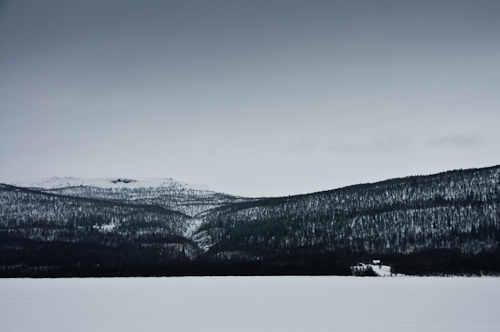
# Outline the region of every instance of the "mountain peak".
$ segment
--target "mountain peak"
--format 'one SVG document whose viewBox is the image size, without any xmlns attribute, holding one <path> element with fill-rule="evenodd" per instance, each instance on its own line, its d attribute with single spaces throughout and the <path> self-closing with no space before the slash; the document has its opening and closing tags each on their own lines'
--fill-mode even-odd
<svg viewBox="0 0 500 332">
<path fill-rule="evenodd" d="M 43 189 L 59 189 L 71 187 L 87 186 L 105 188 L 129 188 L 166 187 L 173 187 L 181 189 L 188 189 L 200 191 L 210 191 L 208 185 L 194 184 L 193 185 L 171 179 L 172 178 L 150 178 L 146 177 L 132 178 L 119 177 L 121 178 L 99 178 L 89 179 L 73 177 L 49 177 L 49 178 L 26 180 L 12 183 L 12 185 L 23 187 Z"/>
</svg>

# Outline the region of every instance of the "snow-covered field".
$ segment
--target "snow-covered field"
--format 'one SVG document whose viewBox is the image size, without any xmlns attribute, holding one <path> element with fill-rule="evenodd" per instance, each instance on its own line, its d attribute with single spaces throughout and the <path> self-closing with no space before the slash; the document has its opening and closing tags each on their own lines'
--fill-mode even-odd
<svg viewBox="0 0 500 332">
<path fill-rule="evenodd" d="M 498 319 L 500 311 L 500 278 L 422 278 L 412 277 L 390 278 L 322 277 L 189 277 L 185 278 L 120 278 L 90 279 L 0 279 L 0 330 L 5 332 L 40 331 L 149 331 L 400 331 L 493 331 L 498 329 Z"/>
</svg>

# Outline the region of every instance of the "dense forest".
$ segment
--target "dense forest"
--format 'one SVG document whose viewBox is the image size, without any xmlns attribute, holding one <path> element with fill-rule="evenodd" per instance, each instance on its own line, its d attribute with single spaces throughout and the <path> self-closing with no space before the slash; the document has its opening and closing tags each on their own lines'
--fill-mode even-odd
<svg viewBox="0 0 500 332">
<path fill-rule="evenodd" d="M 178 186 L 142 188 L 105 188 L 85 185 L 55 189 L 29 188 L 0 185 L 0 277 L 18 276 L 49 277 L 66 276 L 233 275 L 316 274 L 350 274 L 350 266 L 362 261 L 381 259 L 398 273 L 424 275 L 500 275 L 500 166 L 479 169 L 457 170 L 426 176 L 415 176 L 303 195 L 274 198 L 244 198 Z"/>
</svg>

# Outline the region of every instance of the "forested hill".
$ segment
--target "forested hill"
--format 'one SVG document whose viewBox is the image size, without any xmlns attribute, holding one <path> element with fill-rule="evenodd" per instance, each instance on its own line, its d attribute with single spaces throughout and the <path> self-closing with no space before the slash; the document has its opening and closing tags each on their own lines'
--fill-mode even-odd
<svg viewBox="0 0 500 332">
<path fill-rule="evenodd" d="M 243 257 L 250 259 L 271 253 L 290 253 L 299 248 L 309 253 L 364 253 L 374 257 L 382 256 L 407 255 L 438 250 L 440 255 L 444 250 L 461 255 L 472 255 L 499 251 L 500 231 L 500 166 L 482 169 L 452 171 L 429 176 L 419 176 L 390 180 L 377 183 L 353 186 L 335 190 L 305 195 L 272 199 L 229 206 L 212 211 L 205 216 L 206 221 L 195 236 L 212 240 L 207 242 L 211 252 L 221 257 Z"/>
<path fill-rule="evenodd" d="M 349 266 L 362 260 L 381 259 L 399 272 L 414 274 L 498 274 L 500 270 L 500 166 L 488 168 L 452 171 L 426 176 L 415 176 L 303 195 L 275 198 L 245 199 L 223 194 L 192 192 L 188 200 L 177 191 L 174 198 L 167 193 L 144 189 L 126 192 L 121 189 L 106 190 L 83 186 L 71 191 L 70 197 L 63 187 L 55 191 L 26 189 L 4 185 L 0 186 L 0 276 L 117 275 L 204 275 L 227 274 L 349 274 Z M 182 210 L 172 211 L 172 201 L 188 203 L 194 199 L 197 214 L 185 214 Z M 88 194 L 94 191 L 100 193 L 96 198 Z"/>
</svg>

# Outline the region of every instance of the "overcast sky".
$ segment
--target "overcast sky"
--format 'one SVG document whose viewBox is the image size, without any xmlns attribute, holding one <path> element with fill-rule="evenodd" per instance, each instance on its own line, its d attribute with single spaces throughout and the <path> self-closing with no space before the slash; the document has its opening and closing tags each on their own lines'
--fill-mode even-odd
<svg viewBox="0 0 500 332">
<path fill-rule="evenodd" d="M 55 176 L 98 177 L 167 177 L 190 183 L 205 183 L 213 190 L 246 196 L 273 196 L 306 193 L 409 175 L 428 174 L 453 169 L 500 165 L 500 1 L 254 1 L 109 1 L 0 0 L 0 182 Z"/>
</svg>

